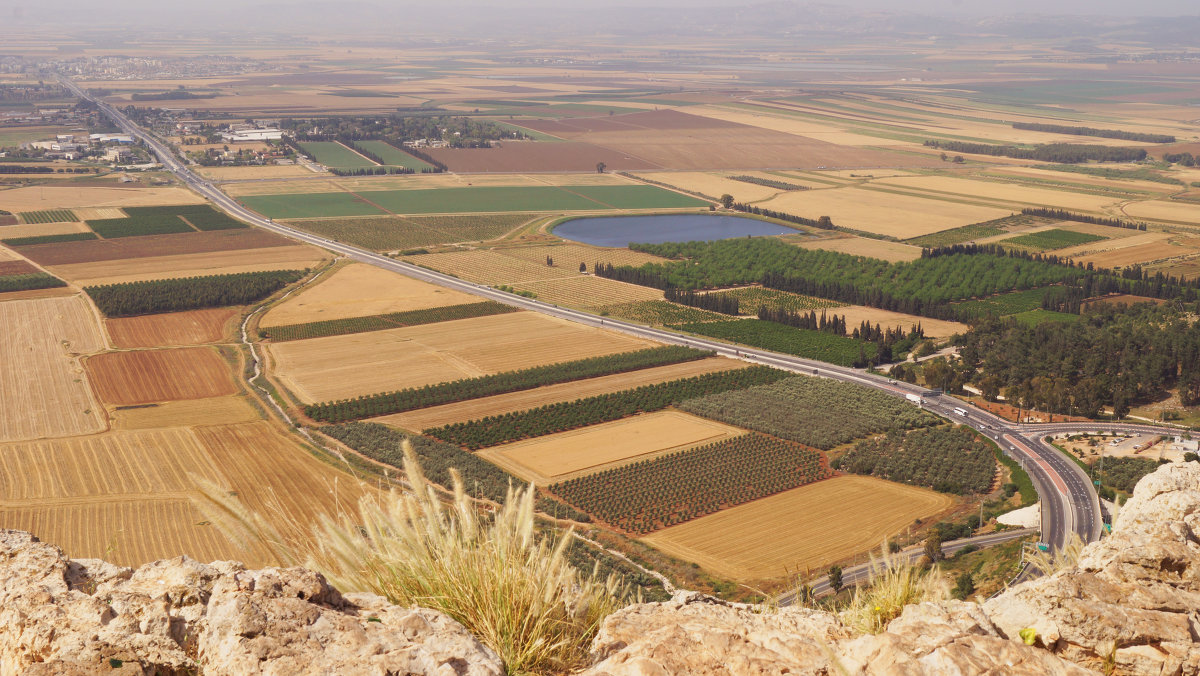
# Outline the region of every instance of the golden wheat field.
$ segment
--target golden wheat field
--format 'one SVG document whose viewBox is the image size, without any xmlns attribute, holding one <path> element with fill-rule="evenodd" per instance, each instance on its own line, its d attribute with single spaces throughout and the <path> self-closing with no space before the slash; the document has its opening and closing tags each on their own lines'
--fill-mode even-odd
<svg viewBox="0 0 1200 676">
<path fill-rule="evenodd" d="M 204 203 L 203 198 L 187 189 L 175 187 L 135 188 L 119 187 L 78 186 L 41 186 L 16 188 L 0 192 L 0 209 L 16 212 L 79 207 L 108 207 L 195 204 Z"/>
<path fill-rule="evenodd" d="M 232 331 L 234 320 L 239 314 L 240 308 L 210 308 L 206 309 L 124 318 L 110 318 L 105 320 L 105 326 L 115 348 L 139 348 L 196 345 L 222 341 Z"/>
<path fill-rule="evenodd" d="M 793 241 L 793 243 L 801 248 L 831 251 L 880 259 L 892 262 L 908 262 L 920 258 L 921 248 L 916 246 L 885 240 L 879 240 L 870 238 L 853 236 L 840 237 Z"/>
<path fill-rule="evenodd" d="M 314 268 L 329 260 L 333 256 L 316 247 L 305 245 L 282 246 L 240 250 L 121 259 L 47 266 L 52 273 L 73 283 L 83 286 L 184 277 L 264 271 Z"/>
<path fill-rule="evenodd" d="M 94 397 L 79 356 L 96 352 L 105 347 L 97 317 L 87 302 L 79 295 L 0 302 L 0 400 L 6 404 L 0 408 L 0 441 L 88 434 L 103 430 L 105 425 L 102 408 Z"/>
<path fill-rule="evenodd" d="M 723 371 L 748 367 L 749 363 L 718 357 L 592 378 L 448 404 L 379 417 L 371 420 L 416 432 L 453 423 L 536 408 L 548 404 L 567 401 L 635 388 L 647 385 Z"/>
<path fill-rule="evenodd" d="M 204 347 L 187 347 L 181 348 L 109 352 L 90 357 L 86 363 L 87 371 L 93 378 L 98 396 L 106 403 L 114 405 L 139 405 L 158 402 L 207 398 L 235 394 L 239 388 L 232 378 L 230 365 L 215 349 Z"/>
<path fill-rule="evenodd" d="M 738 202 L 754 202 L 767 199 L 782 191 L 780 189 L 731 179 L 719 173 L 693 171 L 689 172 L 650 172 L 636 174 L 650 181 L 662 183 L 687 191 L 698 193 L 717 199 L 724 194 L 731 194 Z"/>
<path fill-rule="evenodd" d="M 548 269 L 572 274 L 577 272 L 581 263 L 586 264 L 589 270 L 598 262 L 639 267 L 648 263 L 660 263 L 667 260 L 661 257 L 624 248 L 610 248 L 571 243 L 549 245 L 496 248 L 491 251 L 539 265 L 545 265 L 548 256 L 552 259 L 553 267 Z"/>
<path fill-rule="evenodd" d="M 1035 205 L 1086 211 L 1101 211 L 1119 202 L 1120 198 L 1034 187 L 1019 184 L 941 176 L 913 176 L 882 179 L 874 183 L 910 190 L 928 192 L 934 195 L 945 195 L 971 199 L 981 199 L 1010 202 L 1016 205 Z"/>
<path fill-rule="evenodd" d="M 537 262 L 525 260 L 493 250 L 478 250 L 428 254 L 404 258 L 406 261 L 459 277 L 471 282 L 489 285 L 512 285 L 579 275 L 577 263 L 574 269 L 546 266 L 544 256 Z M 590 268 L 595 260 L 588 262 Z"/>
<path fill-rule="evenodd" d="M 420 281 L 369 265 L 354 263 L 325 273 L 315 282 L 273 306 L 265 313 L 259 323 L 262 328 L 328 320 L 349 318 L 478 302 L 474 296 Z"/>
<path fill-rule="evenodd" d="M 396 329 L 285 342 L 264 346 L 274 362 L 273 371 L 303 402 L 312 403 L 406 388 L 649 347 L 650 342 L 529 312 L 517 312 Z"/>
<path fill-rule="evenodd" d="M 652 288 L 604 278 L 589 276 L 578 276 L 516 284 L 514 288 L 519 291 L 533 292 L 538 300 L 554 304 L 592 309 L 615 304 L 651 300 L 661 300 L 664 292 Z"/>
<path fill-rule="evenodd" d="M 1129 217 L 1137 218 L 1200 225 L 1200 205 L 1192 203 L 1173 201 L 1145 201 L 1132 203 L 1124 206 L 1124 211 Z"/>
<path fill-rule="evenodd" d="M 90 231 L 83 222 L 60 222 L 58 223 L 32 224 L 25 224 L 5 226 L 0 230 L 0 236 L 6 239 L 28 237 L 77 233 Z"/>
<path fill-rule="evenodd" d="M 228 396 L 163 402 L 148 406 L 116 409 L 110 413 L 112 430 L 133 430 L 162 428 L 176 426 L 192 426 L 230 424 L 256 421 L 262 419 L 261 413 L 250 404 L 247 395 Z"/>
<path fill-rule="evenodd" d="M 899 534 L 916 519 L 927 520 L 953 506 L 952 498 L 932 491 L 863 476 L 840 476 L 793 489 L 655 532 L 642 540 L 667 553 L 696 563 L 718 575 L 744 581 L 815 572 L 849 556 L 878 547 L 884 539 Z"/>
<path fill-rule="evenodd" d="M 1012 210 L 970 205 L 854 187 L 784 193 L 762 204 L 763 207 L 812 218 L 829 215 L 835 224 L 853 229 L 905 239 L 1011 215 Z"/>
<path fill-rule="evenodd" d="M 490 448 L 479 452 L 486 459 L 526 480 L 543 485 L 660 454 L 673 452 L 743 434 L 745 430 L 675 411 L 661 411 Z"/>
</svg>

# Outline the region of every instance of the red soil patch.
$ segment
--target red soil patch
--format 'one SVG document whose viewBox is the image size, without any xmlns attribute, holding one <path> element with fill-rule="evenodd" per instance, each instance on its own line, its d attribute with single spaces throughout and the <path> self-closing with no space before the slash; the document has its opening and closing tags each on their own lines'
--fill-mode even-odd
<svg viewBox="0 0 1200 676">
<path fill-rule="evenodd" d="M 112 240 L 90 240 L 15 247 L 21 254 L 42 265 L 57 265 L 148 257 L 272 247 L 292 245 L 292 241 L 262 230 L 247 229 L 241 230 L 185 233 L 121 238 Z"/>
<path fill-rule="evenodd" d="M 0 226 L 5 226 L 14 225 L 18 224 L 18 218 L 14 215 L 9 214 L 5 215 L 0 215 Z"/>
<path fill-rule="evenodd" d="M 237 387 L 232 378 L 231 368 L 213 348 L 184 348 L 178 349 L 105 353 L 89 358 L 86 362 L 86 367 L 100 397 L 105 403 L 116 405 L 132 405 L 177 400 L 196 399 L 229 395 L 237 392 Z"/>
<path fill-rule="evenodd" d="M 0 261 L 0 277 L 30 274 L 39 272 L 38 268 L 23 260 L 15 260 L 13 261 Z"/>
<path fill-rule="evenodd" d="M 115 347 L 122 348 L 135 348 L 198 345 L 221 341 L 226 335 L 226 329 L 231 319 L 239 313 L 239 308 L 216 308 L 210 309 L 104 320 L 106 327 Z"/>
<path fill-rule="evenodd" d="M 1042 423 L 1067 422 L 1090 422 L 1089 418 L 1048 413 L 1027 409 L 1020 409 L 1019 413 L 1024 422 Z M 1017 422 L 1018 409 L 1010 405 L 998 402 L 990 402 L 978 397 L 973 397 L 968 400 L 977 407 L 1010 421 Z"/>
</svg>

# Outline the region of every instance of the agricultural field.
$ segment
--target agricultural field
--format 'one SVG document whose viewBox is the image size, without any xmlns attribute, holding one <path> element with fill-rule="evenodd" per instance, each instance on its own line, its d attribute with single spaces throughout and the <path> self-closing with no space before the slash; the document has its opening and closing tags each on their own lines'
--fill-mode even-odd
<svg viewBox="0 0 1200 676">
<path fill-rule="evenodd" d="M 481 450 L 479 455 L 527 481 L 543 486 L 604 467 L 609 467 L 680 450 L 699 444 L 708 443 L 743 434 L 744 430 L 674 411 L 661 411 Z"/>
<path fill-rule="evenodd" d="M 715 292 L 722 296 L 736 298 L 739 302 L 739 313 L 745 316 L 756 316 L 760 307 L 797 312 L 804 311 L 823 310 L 842 307 L 840 302 L 754 286 Z"/>
<path fill-rule="evenodd" d="M 596 262 L 609 263 L 616 265 L 627 265 L 638 266 L 648 263 L 664 262 L 664 258 L 623 248 L 605 248 L 567 242 L 562 244 L 493 248 L 494 252 L 544 266 L 547 257 L 552 258 L 555 268 L 572 275 L 577 272 L 581 263 L 586 265 L 590 271 Z"/>
<path fill-rule="evenodd" d="M 918 259 L 921 254 L 921 248 L 904 243 L 854 236 L 798 240 L 791 242 L 802 248 L 832 251 L 880 259 L 890 262 L 906 262 Z"/>
<path fill-rule="evenodd" d="M 157 217 L 145 218 L 125 217 L 127 218 L 92 220 L 87 222 L 88 227 L 94 232 L 105 239 L 115 239 L 123 237 L 174 234 L 178 233 L 193 232 L 194 230 L 189 224 L 180 219 L 172 217 L 165 218 Z"/>
<path fill-rule="evenodd" d="M 179 204 L 203 204 L 203 198 L 187 189 L 179 187 L 159 187 L 149 188 L 119 187 L 115 184 L 111 186 L 79 185 L 28 186 L 3 191 L 0 195 L 0 208 L 14 213 L 58 209 L 75 209 L 81 207 L 106 207 L 151 206 Z"/>
<path fill-rule="evenodd" d="M 958 203 L 939 199 L 935 196 L 922 197 L 854 187 L 826 190 L 816 190 L 784 193 L 757 206 L 810 218 L 828 216 L 839 226 L 904 240 L 1011 215 L 1012 209 Z"/>
<path fill-rule="evenodd" d="M 859 441 L 836 461 L 835 468 L 848 472 L 932 489 L 939 492 L 955 494 L 986 494 L 991 490 L 997 475 L 997 462 L 991 442 L 966 426 L 940 426 L 903 432 L 891 431 L 883 436 Z"/>
<path fill-rule="evenodd" d="M 683 411 L 826 450 L 861 437 L 894 428 L 911 429 L 938 424 L 939 418 L 898 398 L 862 386 L 803 376 L 793 376 L 782 381 L 738 391 L 723 392 L 684 402 L 678 406 Z"/>
<path fill-rule="evenodd" d="M 294 165 L 234 166 L 194 167 L 193 171 L 204 177 L 217 182 L 225 181 L 290 178 L 315 176 L 314 172 L 302 165 Z"/>
<path fill-rule="evenodd" d="M 1048 288 L 1038 288 L 1029 290 L 1006 293 L 975 300 L 957 303 L 953 306 L 960 318 L 969 319 L 980 317 L 990 314 L 1001 316 L 1010 315 L 1041 308 L 1042 302 L 1047 292 Z"/>
<path fill-rule="evenodd" d="M 699 518 L 725 508 L 748 502 L 825 478 L 830 474 L 821 453 L 797 444 L 759 434 L 746 434 L 695 448 L 671 453 L 553 484 L 547 489 L 568 503 L 621 530 L 641 535 Z"/>
<path fill-rule="evenodd" d="M 199 310 L 124 318 L 106 319 L 105 326 L 113 346 L 122 349 L 197 345 L 220 342 L 231 332 L 233 320 L 239 315 L 239 308 L 212 308 Z"/>
<path fill-rule="evenodd" d="M 303 193 L 296 194 L 288 193 L 238 196 L 241 203 L 267 217 L 277 219 L 299 219 L 323 217 L 341 217 L 386 215 L 387 211 L 369 202 L 364 198 L 348 192 Z"/>
<path fill-rule="evenodd" d="M 50 209 L 46 210 L 27 212 L 22 212 L 18 214 L 22 222 L 26 224 L 44 224 L 53 223 L 76 222 L 80 220 L 70 209 Z"/>
<path fill-rule="evenodd" d="M 401 312 L 343 319 L 325 320 L 303 324 L 285 325 L 260 329 L 260 336 L 276 342 L 342 335 L 397 328 L 515 312 L 518 308 L 491 301 L 480 302 Z"/>
<path fill-rule="evenodd" d="M 830 314 L 840 315 L 845 318 L 848 330 L 852 331 L 864 321 L 887 328 L 899 327 L 907 333 L 920 324 L 925 336 L 932 338 L 942 338 L 968 331 L 970 327 L 963 323 L 889 311 L 860 305 L 846 305 L 830 311 Z"/>
<path fill-rule="evenodd" d="M 1048 222 L 1038 217 L 1022 215 L 1012 216 L 974 224 L 910 239 L 906 242 L 916 246 L 933 248 L 975 241 L 983 242 L 1000 236 L 1004 236 L 1010 233 L 1010 229 L 1025 226 L 1034 226 Z"/>
<path fill-rule="evenodd" d="M 544 260 L 536 263 L 505 255 L 494 249 L 470 251 L 455 251 L 403 257 L 405 261 L 455 276 L 472 282 L 490 285 L 514 285 L 550 279 L 578 276 L 578 269 L 570 270 L 546 266 Z"/>
<path fill-rule="evenodd" d="M 584 358 L 630 351 L 651 346 L 648 341 L 578 325 L 527 311 L 413 327 L 274 344 L 266 347 L 274 362 L 274 372 L 305 404 L 426 385 Z"/>
<path fill-rule="evenodd" d="M 96 352 L 104 348 L 104 339 L 99 330 L 98 319 L 80 295 L 71 296 L 0 302 L 0 399 L 9 403 L 0 410 L 0 441 L 91 434 L 105 429 L 103 411 L 94 396 L 78 356 Z"/>
<path fill-rule="evenodd" d="M 874 357 L 876 350 L 876 344 L 822 331 L 794 328 L 777 323 L 755 319 L 740 319 L 721 322 L 710 322 L 680 325 L 671 327 L 683 331 L 731 342 L 828 362 L 844 366 L 854 366 L 860 359 Z"/>
<path fill-rule="evenodd" d="M 531 389 L 483 397 L 374 418 L 373 421 L 415 431 L 437 428 L 464 420 L 473 420 L 530 410 L 550 404 L 572 401 L 659 383 L 748 367 L 747 363 L 717 357 L 648 368 L 539 387 Z"/>
<path fill-rule="evenodd" d="M 296 246 L 292 241 L 262 230 L 246 229 L 229 231 L 187 233 L 175 235 L 142 237 L 39 245 L 20 248 L 20 253 L 37 263 L 46 266 L 55 266 L 146 258 Z"/>
<path fill-rule="evenodd" d="M 1120 201 L 1120 197 L 1096 195 L 1044 188 L 1038 188 L 1020 184 L 942 176 L 889 177 L 872 183 L 875 185 L 927 193 L 935 200 L 939 194 L 953 198 L 992 201 L 1017 205 L 1041 206 L 1088 211 L 1101 211 Z"/>
<path fill-rule="evenodd" d="M 669 302 L 664 300 L 637 301 L 597 307 L 594 311 L 622 319 L 652 326 L 660 326 L 686 324 L 714 321 L 728 321 L 728 316 L 722 314 Z"/>
<path fill-rule="evenodd" d="M 1002 244 L 1035 251 L 1056 250 L 1105 240 L 1105 237 L 1056 228 L 1056 229 L 1043 230 L 1000 240 Z"/>
<path fill-rule="evenodd" d="M 1124 213 L 1133 218 L 1194 225 L 1200 224 L 1197 204 L 1179 201 L 1156 200 L 1152 201 L 1134 202 L 1123 206 Z"/>
<path fill-rule="evenodd" d="M 350 169 L 371 168 L 379 165 L 338 142 L 301 142 L 297 144 L 318 162 L 328 167 L 339 169 Z"/>
<path fill-rule="evenodd" d="M 544 302 L 571 307 L 580 307 L 594 310 L 598 308 L 611 305 L 653 301 L 663 298 L 658 290 L 614 280 L 590 276 L 576 276 L 514 284 L 514 288 L 518 291 L 534 292 L 536 298 Z"/>
<path fill-rule="evenodd" d="M 361 140 L 354 143 L 356 147 L 379 156 L 383 161 L 385 165 L 409 168 L 419 172 L 423 170 L 432 170 L 434 167 L 428 163 L 384 141 L 370 140 Z"/>
<path fill-rule="evenodd" d="M 290 225 L 323 237 L 378 251 L 400 250 L 446 243 L 489 240 L 501 237 L 532 218 L 527 214 L 491 214 L 481 215 L 413 217 L 409 218 L 393 216 L 302 220 L 290 221 Z"/>
<path fill-rule="evenodd" d="M 733 195 L 736 201 L 746 203 L 767 199 L 781 192 L 779 189 L 737 181 L 716 173 L 702 172 L 638 172 L 635 176 L 654 182 L 667 184 L 688 192 L 696 193 L 718 199 L 724 194 Z"/>
<path fill-rule="evenodd" d="M 761 580 L 817 572 L 849 556 L 880 547 L 882 540 L 903 533 L 917 518 L 927 522 L 951 507 L 954 499 L 932 491 L 863 476 L 839 476 L 750 502 L 653 533 L 642 540 L 664 552 L 698 565 L 715 574 L 741 581 Z"/>
<path fill-rule="evenodd" d="M 305 271 L 284 270 L 277 271 L 231 274 L 132 282 L 112 285 L 88 286 L 84 289 L 98 309 L 108 317 L 126 317 L 209 308 L 245 305 L 265 299 L 281 289 L 305 276 Z"/>
<path fill-rule="evenodd" d="M 116 408 L 110 411 L 112 430 L 136 430 L 175 427 L 231 424 L 261 420 L 263 416 L 251 403 L 247 395 L 217 397 L 164 402 L 160 403 Z"/>
<path fill-rule="evenodd" d="M 423 282 L 367 264 L 352 263 L 323 274 L 314 282 L 275 304 L 259 320 L 259 327 L 270 327 L 371 316 L 479 302 L 477 297 Z"/>
<path fill-rule="evenodd" d="M 90 235 L 89 239 L 94 238 L 94 234 L 89 231 L 83 222 L 57 222 L 51 223 L 28 225 L 11 225 L 0 228 L 0 242 L 11 245 L 15 244 L 12 240 L 25 240 L 32 237 L 40 237 L 86 233 Z"/>
<path fill-rule="evenodd" d="M 151 281 L 182 277 L 201 277 L 222 274 L 238 274 L 280 271 L 315 268 L 330 260 L 330 254 L 316 247 L 305 245 L 293 245 L 254 249 L 249 249 L 198 254 L 185 254 L 114 260 L 51 266 L 51 270 L 79 286 L 97 286 L 121 283 Z M 184 237 L 188 235 L 172 235 L 168 237 Z"/>
<path fill-rule="evenodd" d="M 215 397 L 235 394 L 239 388 L 230 375 L 231 366 L 218 352 L 210 348 L 197 347 L 169 349 L 103 353 L 89 358 L 86 363 L 88 374 L 94 382 L 98 396 L 107 404 L 118 406 Z"/>
<path fill-rule="evenodd" d="M 542 171 L 569 172 L 594 171 L 597 163 L 603 162 L 609 169 L 614 171 L 652 169 L 655 165 L 623 152 L 585 143 L 569 142 L 532 142 L 508 141 L 499 146 L 487 149 L 449 148 L 432 149 L 428 152 L 433 158 L 445 164 L 453 172 L 484 173 L 537 172 Z"/>
</svg>

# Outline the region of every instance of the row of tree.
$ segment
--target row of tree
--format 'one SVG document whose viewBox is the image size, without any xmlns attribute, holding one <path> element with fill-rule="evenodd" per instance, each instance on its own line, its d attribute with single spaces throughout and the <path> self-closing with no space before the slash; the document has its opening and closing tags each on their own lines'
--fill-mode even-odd
<svg viewBox="0 0 1200 676">
<path fill-rule="evenodd" d="M 826 230 L 832 230 L 836 227 L 828 216 L 822 216 L 817 219 L 813 219 L 747 204 L 734 202 L 724 205 L 734 210 L 784 221 L 789 223 L 793 223 Z"/>
<path fill-rule="evenodd" d="M 244 305 L 261 300 L 303 277 L 306 271 L 284 270 L 132 282 L 98 286 L 90 286 L 83 288 L 107 317 L 123 317 L 217 307 Z"/>
<path fill-rule="evenodd" d="M 1011 124 L 1013 129 L 1045 132 L 1072 135 L 1108 138 L 1149 143 L 1174 143 L 1177 139 L 1171 135 L 1157 134 L 1076 126 L 1039 123 L 1015 122 Z"/>
<path fill-rule="evenodd" d="M 1134 162 L 1144 160 L 1147 156 L 1147 151 L 1139 148 L 1060 143 L 1038 145 L 1031 147 L 1024 147 L 1012 145 L 996 145 L 956 141 L 926 140 L 924 146 L 954 152 L 1008 157 L 1020 159 L 1072 164 L 1090 161 L 1105 162 Z"/>
<path fill-rule="evenodd" d="M 665 299 L 671 302 L 733 316 L 739 316 L 739 298 L 725 294 L 701 294 L 691 290 L 682 290 L 669 286 L 664 293 Z"/>
<path fill-rule="evenodd" d="M 1143 222 L 1128 221 L 1116 218 L 1082 214 L 1065 210 L 1040 207 L 1035 208 L 1022 208 L 1022 214 L 1058 220 L 1065 220 L 1133 230 L 1147 231 L 1147 224 Z"/>
</svg>

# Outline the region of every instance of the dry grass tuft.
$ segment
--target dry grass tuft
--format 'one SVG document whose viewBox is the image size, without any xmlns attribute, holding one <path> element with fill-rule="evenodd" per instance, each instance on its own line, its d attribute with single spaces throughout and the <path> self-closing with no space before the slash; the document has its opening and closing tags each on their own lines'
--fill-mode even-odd
<svg viewBox="0 0 1200 676">
<path fill-rule="evenodd" d="M 872 556 L 871 561 L 873 583 L 868 587 L 857 587 L 849 604 L 839 613 L 842 621 L 851 628 L 863 633 L 876 634 L 884 630 L 889 622 L 900 615 L 906 605 L 949 599 L 949 586 L 944 576 L 936 566 L 928 571 L 895 558 L 889 551 L 885 542 L 879 558 Z"/>
</svg>

